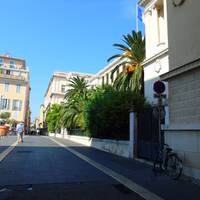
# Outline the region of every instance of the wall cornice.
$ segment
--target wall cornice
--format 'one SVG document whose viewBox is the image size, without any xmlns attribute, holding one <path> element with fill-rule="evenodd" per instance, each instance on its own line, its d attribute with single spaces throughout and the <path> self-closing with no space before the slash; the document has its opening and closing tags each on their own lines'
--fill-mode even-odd
<svg viewBox="0 0 200 200">
<path fill-rule="evenodd" d="M 153 62 L 157 59 L 167 54 L 168 54 L 168 48 L 164 49 L 164 50 L 149 58 L 144 60 L 142 64 L 143 65 L 145 66 L 148 65 L 148 64 Z"/>
<path fill-rule="evenodd" d="M 64 97 L 65 95 L 65 94 L 57 92 L 52 92 L 54 93 L 51 93 L 50 97 L 57 96 L 59 96 Z"/>
<path fill-rule="evenodd" d="M 200 67 L 200 58 L 196 59 L 198 60 L 193 61 L 182 66 L 176 68 L 160 76 L 161 80 L 166 81 L 176 76 L 186 72 L 194 69 L 198 67 Z"/>
<path fill-rule="evenodd" d="M 164 130 L 167 131 L 199 131 L 200 129 L 200 125 L 196 123 L 197 124 L 171 124 L 167 127 L 164 127 Z"/>
</svg>

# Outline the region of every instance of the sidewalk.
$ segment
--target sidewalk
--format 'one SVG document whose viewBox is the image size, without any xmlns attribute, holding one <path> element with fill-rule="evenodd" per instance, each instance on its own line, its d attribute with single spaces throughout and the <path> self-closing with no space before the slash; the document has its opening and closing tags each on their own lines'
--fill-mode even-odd
<svg viewBox="0 0 200 200">
<path fill-rule="evenodd" d="M 200 195 L 200 186 L 195 184 L 188 180 L 184 178 L 184 177 L 177 181 L 171 180 L 168 176 L 162 175 L 155 176 L 150 165 L 134 160 L 127 159 L 122 157 L 118 156 L 102 151 L 89 147 L 84 146 L 64 139 L 54 138 L 58 141 L 80 153 L 112 170 L 124 176 L 133 181 L 137 184 L 145 188 L 161 197 L 164 199 L 174 200 L 172 199 L 178 200 L 199 199 Z"/>
<path fill-rule="evenodd" d="M 8 135 L 10 136 L 5 136 L 4 138 L 0 139 L 0 154 L 4 151 L 15 142 L 17 141 L 17 136 L 12 136 Z"/>
</svg>

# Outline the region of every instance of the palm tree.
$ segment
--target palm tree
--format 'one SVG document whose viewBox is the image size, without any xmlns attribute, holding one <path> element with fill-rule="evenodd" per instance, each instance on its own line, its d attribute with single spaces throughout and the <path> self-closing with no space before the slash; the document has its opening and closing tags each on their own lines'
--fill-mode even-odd
<svg viewBox="0 0 200 200">
<path fill-rule="evenodd" d="M 123 42 L 126 44 L 116 44 L 112 45 L 114 46 L 122 52 L 121 54 L 117 54 L 113 56 L 108 59 L 108 62 L 114 59 L 118 58 L 119 62 L 119 63 L 114 69 L 111 74 L 111 79 L 113 79 L 114 74 L 119 68 L 119 67 L 123 66 L 123 69 L 121 73 L 119 73 L 114 81 L 114 87 L 118 90 L 129 90 L 137 92 L 142 92 L 140 93 L 144 94 L 144 85 L 143 68 L 142 63 L 145 57 L 145 40 L 142 36 L 142 35 L 141 31 L 137 32 L 133 31 L 132 32 L 131 34 L 123 35 Z"/>
<path fill-rule="evenodd" d="M 66 92 L 65 97 L 66 103 L 64 103 L 62 113 L 62 123 L 65 127 L 69 129 L 79 127 L 81 127 L 83 123 L 83 102 L 87 100 L 88 88 L 87 90 L 88 86 L 87 83 L 84 78 L 81 78 L 77 76 L 70 79 L 69 80 L 70 84 L 69 85 L 70 89 Z"/>
<path fill-rule="evenodd" d="M 77 77 L 73 77 L 69 79 L 69 85 L 68 85 L 70 88 L 65 95 L 65 99 L 67 100 L 72 98 L 73 99 L 78 98 L 79 100 L 79 98 L 83 99 L 86 98 L 87 89 L 88 87 L 87 83 L 84 78 L 80 78 L 79 76 L 75 76 Z"/>
<path fill-rule="evenodd" d="M 72 101 L 74 102 L 70 102 L 66 103 L 63 107 L 62 114 L 62 125 L 67 128 L 70 129 L 71 129 L 75 128 L 80 127 L 82 126 L 83 114 L 81 107 L 79 103 L 79 102 Z"/>
</svg>

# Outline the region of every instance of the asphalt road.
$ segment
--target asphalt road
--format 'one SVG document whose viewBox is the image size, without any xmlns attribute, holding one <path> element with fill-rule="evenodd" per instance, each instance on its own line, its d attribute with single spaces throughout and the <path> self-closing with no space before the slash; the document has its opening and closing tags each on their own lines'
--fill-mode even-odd
<svg viewBox="0 0 200 200">
<path fill-rule="evenodd" d="M 124 199 L 122 200 L 130 199 L 134 200 L 135 199 L 139 200 L 143 199 L 137 194 L 91 165 L 78 157 L 48 138 L 49 137 L 33 136 L 29 136 L 24 139 L 24 143 L 17 145 L 14 149 L 0 164 L 0 200 L 19 199 L 35 199 L 72 199 L 90 200 Z M 2 147 L 3 150 L 6 147 Z"/>
</svg>

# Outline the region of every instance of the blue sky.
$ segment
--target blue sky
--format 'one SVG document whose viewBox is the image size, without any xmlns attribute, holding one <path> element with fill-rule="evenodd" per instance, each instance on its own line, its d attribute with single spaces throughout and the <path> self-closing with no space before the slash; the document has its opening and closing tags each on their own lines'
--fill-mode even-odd
<svg viewBox="0 0 200 200">
<path fill-rule="evenodd" d="M 44 99 L 44 95 L 50 78 L 55 71 L 76 71 L 90 73 L 95 73 L 107 65 L 107 59 L 117 52 L 113 46 L 113 43 L 121 43 L 122 35 L 128 33 L 135 28 L 135 8 L 136 0 L 5 0 L 0 0 L 1 10 L 1 15 L 0 54 L 10 53 L 10 56 L 24 58 L 26 61 L 30 71 L 31 93 L 31 102 L 32 120 L 39 115 L 39 108 Z"/>
</svg>

